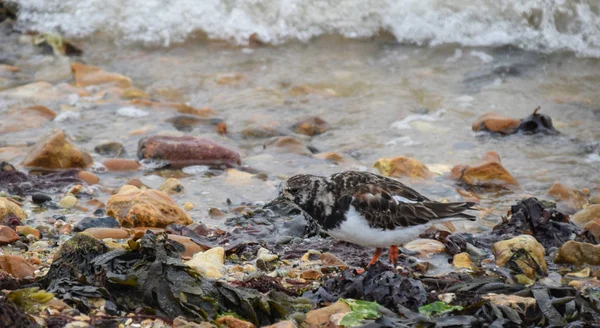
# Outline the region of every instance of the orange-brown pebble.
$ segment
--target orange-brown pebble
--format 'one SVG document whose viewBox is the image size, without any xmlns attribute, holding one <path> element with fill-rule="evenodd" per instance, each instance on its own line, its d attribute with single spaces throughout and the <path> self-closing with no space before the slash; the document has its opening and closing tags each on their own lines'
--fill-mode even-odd
<svg viewBox="0 0 600 328">
<path fill-rule="evenodd" d="M 141 165 L 138 161 L 134 160 L 115 158 L 111 159 L 108 159 L 103 162 L 103 165 L 110 171 L 132 171 L 141 169 Z"/>
<path fill-rule="evenodd" d="M 130 234 L 127 230 L 119 228 L 89 228 L 82 232 L 83 233 L 97 239 L 113 238 L 114 239 L 123 239 L 128 238 Z"/>
<path fill-rule="evenodd" d="M 99 177 L 93 173 L 85 171 L 80 171 L 79 173 L 78 171 L 78 176 L 81 180 L 85 181 L 88 185 L 94 185 L 98 183 L 99 183 Z"/>
</svg>

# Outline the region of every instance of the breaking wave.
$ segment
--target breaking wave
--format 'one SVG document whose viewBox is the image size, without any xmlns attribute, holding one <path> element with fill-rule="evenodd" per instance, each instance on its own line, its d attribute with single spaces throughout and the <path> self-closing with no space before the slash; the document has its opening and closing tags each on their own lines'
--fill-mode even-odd
<svg viewBox="0 0 600 328">
<path fill-rule="evenodd" d="M 101 34 L 118 42 L 168 45 L 183 42 L 198 32 L 205 33 L 209 38 L 229 40 L 239 44 L 246 44 L 252 35 L 259 40 L 273 45 L 292 40 L 306 41 L 319 35 L 338 34 L 348 38 L 361 38 L 373 36 L 383 31 L 390 33 L 400 42 L 434 45 L 448 43 L 456 43 L 466 46 L 489 46 L 510 45 L 544 52 L 571 51 L 581 56 L 600 57 L 600 1 L 592 0 L 18 0 L 20 7 L 19 26 L 24 29 L 42 32 L 56 32 L 72 38 L 80 38 Z"/>
</svg>

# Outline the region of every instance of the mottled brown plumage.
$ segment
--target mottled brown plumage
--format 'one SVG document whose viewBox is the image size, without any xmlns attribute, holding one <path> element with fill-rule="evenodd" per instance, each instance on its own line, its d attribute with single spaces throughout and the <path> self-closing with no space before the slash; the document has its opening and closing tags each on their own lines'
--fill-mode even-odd
<svg viewBox="0 0 600 328">
<path fill-rule="evenodd" d="M 325 177 L 304 174 L 292 176 L 284 183 L 280 195 L 270 203 L 287 202 L 295 204 L 317 221 L 321 227 L 333 237 L 342 240 L 377 249 L 373 258 L 369 264 L 374 264 L 381 253 L 382 247 L 390 246 L 390 259 L 395 266 L 398 256 L 398 245 L 418 237 L 420 233 L 432 224 L 447 219 L 452 220 L 456 218 L 475 219 L 475 217 L 462 212 L 471 208 L 474 203 L 466 202 L 443 203 L 430 200 L 413 189 L 396 180 L 367 172 L 348 171 Z"/>
<path fill-rule="evenodd" d="M 462 213 L 474 204 L 466 202 L 444 203 L 433 201 L 411 188 L 396 180 L 367 172 L 349 171 L 335 174 L 327 178 L 313 175 L 296 175 L 290 178 L 283 186 L 280 198 L 294 203 L 304 210 L 322 225 L 326 230 L 339 224 L 338 220 L 343 220 L 343 215 L 351 205 L 366 218 L 370 226 L 383 229 L 394 229 L 398 227 L 407 227 L 423 224 L 433 220 L 451 217 L 461 217 L 473 220 L 474 216 Z"/>
</svg>

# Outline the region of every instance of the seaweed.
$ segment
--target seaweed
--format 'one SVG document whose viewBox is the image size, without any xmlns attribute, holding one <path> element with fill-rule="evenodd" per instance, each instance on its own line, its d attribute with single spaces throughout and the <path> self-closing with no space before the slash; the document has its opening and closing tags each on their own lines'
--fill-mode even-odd
<svg viewBox="0 0 600 328">
<path fill-rule="evenodd" d="M 292 298 L 281 292 L 271 291 L 265 295 L 255 290 L 231 286 L 224 283 L 207 279 L 197 274 L 183 263 L 175 246 L 168 238 L 166 234 L 155 234 L 149 231 L 136 242 L 129 242 L 130 250 L 117 250 L 109 251 L 103 243 L 83 234 L 78 234 L 62 246 L 48 273 L 40 282 L 50 292 L 55 293 L 68 302 L 77 305 L 80 310 L 87 310 L 86 297 L 102 297 L 117 305 L 119 309 L 129 311 L 142 310 L 148 314 L 172 318 L 180 316 L 190 317 L 197 321 L 212 321 L 222 312 L 232 311 L 256 325 L 266 325 L 285 318 L 297 311 L 308 311 L 311 305 L 300 299 Z"/>
</svg>

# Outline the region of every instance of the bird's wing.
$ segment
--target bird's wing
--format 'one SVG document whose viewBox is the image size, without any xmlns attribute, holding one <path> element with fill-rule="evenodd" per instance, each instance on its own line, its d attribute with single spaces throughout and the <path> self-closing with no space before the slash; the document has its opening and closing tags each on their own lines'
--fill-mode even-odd
<svg viewBox="0 0 600 328">
<path fill-rule="evenodd" d="M 401 227 L 408 227 L 427 223 L 428 221 L 456 216 L 467 218 L 474 218 L 474 217 L 461 213 L 473 204 L 464 202 L 452 203 L 441 203 L 433 201 L 404 201 L 395 197 L 394 193 L 389 191 L 378 185 L 367 184 L 362 186 L 351 196 L 352 198 L 350 205 L 366 219 L 371 227 L 391 230 Z"/>
<path fill-rule="evenodd" d="M 368 185 L 380 186 L 384 190 L 391 196 L 398 196 L 396 197 L 399 201 L 412 202 L 419 202 L 428 201 L 429 199 L 415 190 L 394 179 L 367 172 L 349 171 L 332 175 L 331 179 L 340 190 L 344 190 L 348 194 L 353 194 L 359 192 L 363 186 Z"/>
</svg>

